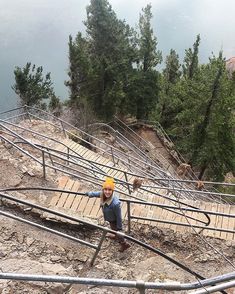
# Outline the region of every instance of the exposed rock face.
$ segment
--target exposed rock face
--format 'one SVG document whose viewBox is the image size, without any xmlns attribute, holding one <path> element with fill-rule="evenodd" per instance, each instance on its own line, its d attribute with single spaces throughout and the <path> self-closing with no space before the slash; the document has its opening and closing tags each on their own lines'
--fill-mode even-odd
<svg viewBox="0 0 235 294">
<path fill-rule="evenodd" d="M 232 74 L 235 70 L 235 57 L 231 57 L 230 59 L 226 60 L 226 69 L 228 70 L 230 77 Z"/>
</svg>

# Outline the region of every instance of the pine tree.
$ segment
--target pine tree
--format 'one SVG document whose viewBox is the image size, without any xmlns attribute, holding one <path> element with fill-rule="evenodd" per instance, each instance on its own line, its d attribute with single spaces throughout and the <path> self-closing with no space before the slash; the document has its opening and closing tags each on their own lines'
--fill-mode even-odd
<svg viewBox="0 0 235 294">
<path fill-rule="evenodd" d="M 69 87 L 70 93 L 69 100 L 70 98 L 70 104 L 74 107 L 81 107 L 83 99 L 87 100 L 90 93 L 89 92 L 90 86 L 89 88 L 89 83 L 91 84 L 92 80 L 91 71 L 90 58 L 88 50 L 88 44 L 87 40 L 83 37 L 79 31 L 74 41 L 70 35 L 69 37 L 69 68 L 68 75 L 70 80 L 65 82 L 65 86 Z"/>
<path fill-rule="evenodd" d="M 162 126 L 168 129 L 174 124 L 175 117 L 179 110 L 180 102 L 177 96 L 177 87 L 178 87 L 177 83 L 179 83 L 181 75 L 179 57 L 175 50 L 171 49 L 169 54 L 166 58 L 165 67 L 163 70 L 162 84 L 160 96 L 160 102 L 158 107 L 159 111 L 159 119 Z"/>
<path fill-rule="evenodd" d="M 195 126 L 192 138 L 194 145 L 194 150 L 191 159 L 192 164 L 194 164 L 200 167 L 199 179 L 205 175 L 211 177 L 216 180 L 223 180 L 226 173 L 230 171 L 235 171 L 234 161 L 235 155 L 235 145 L 233 129 L 233 116 L 235 103 L 234 102 L 235 94 L 233 90 L 234 87 L 233 82 L 229 77 L 225 67 L 225 60 L 220 52 L 218 59 L 214 56 L 210 58 L 210 62 L 205 69 L 204 75 L 207 80 L 208 94 L 204 103 L 204 111 L 200 121 Z"/>
<path fill-rule="evenodd" d="M 157 38 L 154 36 L 152 27 L 151 26 L 152 13 L 151 12 L 151 5 L 147 5 L 143 10 L 142 8 L 142 14 L 140 14 L 139 23 L 139 37 L 137 38 L 138 50 L 137 70 L 136 75 L 136 79 L 135 84 L 138 85 L 135 91 L 136 95 L 136 117 L 139 119 L 147 119 L 150 113 L 156 105 L 158 98 L 159 87 L 160 81 L 160 75 L 156 70 L 156 66 L 162 61 L 162 57 L 161 53 L 157 48 Z"/>
<path fill-rule="evenodd" d="M 185 78 L 192 79 L 198 68 L 198 57 L 200 41 L 200 35 L 197 35 L 195 43 L 193 45 L 193 49 L 189 48 L 188 50 L 185 50 L 185 55 L 183 67 L 183 73 Z"/>
<path fill-rule="evenodd" d="M 132 32 L 128 25 L 123 21 L 118 20 L 116 15 L 107 0 L 91 0 L 90 4 L 87 8 L 87 20 L 85 23 L 88 35 L 90 60 L 92 65 L 93 73 L 93 92 L 90 97 L 90 101 L 99 116 L 107 119 L 120 110 L 121 105 L 125 104 L 126 95 L 125 94 L 125 87 L 128 82 L 129 71 L 132 71 L 133 49 L 130 42 L 132 36 Z"/>
<path fill-rule="evenodd" d="M 15 84 L 11 87 L 20 98 L 20 105 L 24 105 L 33 106 L 35 105 L 42 108 L 46 108 L 46 103 L 42 100 L 55 96 L 54 91 L 52 86 L 53 84 L 51 80 L 50 73 L 47 73 L 44 78 L 43 73 L 43 69 L 41 66 L 36 68 L 33 64 L 31 68 L 31 62 L 28 62 L 24 68 L 16 67 L 14 71 L 15 79 Z"/>
</svg>

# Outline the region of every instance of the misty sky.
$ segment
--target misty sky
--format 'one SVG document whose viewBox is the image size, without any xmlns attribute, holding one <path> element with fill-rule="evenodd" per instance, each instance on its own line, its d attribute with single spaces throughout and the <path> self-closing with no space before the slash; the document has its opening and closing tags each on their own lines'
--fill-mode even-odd
<svg viewBox="0 0 235 294">
<path fill-rule="evenodd" d="M 68 37 L 70 33 L 74 37 L 78 31 L 86 32 L 83 22 L 86 18 L 86 7 L 90 1 L 86 0 L 0 0 L 0 91 L 0 112 L 17 105 L 15 95 L 11 87 L 14 83 L 14 66 L 23 67 L 27 62 L 31 62 L 37 66 L 43 66 L 45 73 L 50 71 L 56 94 L 63 99 L 68 98 L 68 92 L 63 82 L 67 79 L 68 57 Z M 171 48 L 176 50 L 182 60 L 185 50 L 192 46 L 197 34 L 201 34 L 201 44 L 199 49 L 200 63 L 206 62 L 213 51 L 216 55 L 222 49 L 226 58 L 235 57 L 235 0 L 154 0 L 150 1 L 138 0 L 111 0 L 109 1 L 118 18 L 125 19 L 129 25 L 134 26 L 138 23 L 139 14 L 142 8 L 151 2 L 153 16 L 152 25 L 158 40 L 158 47 L 163 53 L 163 58 L 167 55 Z"/>
</svg>

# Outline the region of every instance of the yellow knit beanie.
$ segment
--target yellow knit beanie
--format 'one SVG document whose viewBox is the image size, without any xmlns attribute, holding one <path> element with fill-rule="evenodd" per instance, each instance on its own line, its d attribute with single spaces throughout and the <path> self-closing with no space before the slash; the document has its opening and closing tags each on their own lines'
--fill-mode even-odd
<svg viewBox="0 0 235 294">
<path fill-rule="evenodd" d="M 105 181 L 103 183 L 102 187 L 103 189 L 108 188 L 112 189 L 113 191 L 115 187 L 114 179 L 109 177 L 107 177 Z"/>
</svg>

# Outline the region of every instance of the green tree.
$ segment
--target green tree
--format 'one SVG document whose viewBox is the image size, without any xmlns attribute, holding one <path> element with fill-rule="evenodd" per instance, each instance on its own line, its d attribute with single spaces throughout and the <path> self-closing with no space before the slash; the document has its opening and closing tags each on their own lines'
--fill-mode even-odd
<svg viewBox="0 0 235 294">
<path fill-rule="evenodd" d="M 178 89 L 179 85 L 176 83 L 179 83 L 181 75 L 179 57 L 175 50 L 171 49 L 170 53 L 167 57 L 166 55 L 165 68 L 163 69 L 163 73 L 161 83 L 162 83 L 160 97 L 159 106 L 158 104 L 159 119 L 162 126 L 168 129 L 174 124 L 175 117 L 179 111 L 180 101 L 178 97 Z"/>
<path fill-rule="evenodd" d="M 53 95 L 52 94 L 48 107 L 49 109 L 54 115 L 59 116 L 61 114 L 62 110 L 62 104 L 60 100 L 57 96 Z"/>
<path fill-rule="evenodd" d="M 199 66 L 192 79 L 183 79 L 180 83 L 181 87 L 178 93 L 181 103 L 181 108 L 179 112 L 176 116 L 175 123 L 172 127 L 171 132 L 174 136 L 178 148 L 188 160 L 194 169 L 199 172 L 199 178 L 207 178 L 219 181 L 223 180 L 226 173 L 230 171 L 234 172 L 234 166 L 235 150 L 233 128 L 234 124 L 233 119 L 235 95 L 234 94 L 234 82 L 229 77 L 225 68 L 225 61 L 220 52 L 219 57 L 213 57 L 209 59 L 209 63 L 204 65 Z"/>
<path fill-rule="evenodd" d="M 200 173 L 199 178 L 202 178 L 205 174 L 217 180 L 223 180 L 226 173 L 230 171 L 235 172 L 235 167 L 234 163 L 235 155 L 235 146 L 233 126 L 234 104 L 235 99 L 234 90 L 234 82 L 228 76 L 225 66 L 225 60 L 220 52 L 218 59 L 214 56 L 210 58 L 210 62 L 205 69 L 204 76 L 208 86 L 207 96 L 204 102 L 204 110 L 199 120 L 195 126 L 192 136 L 192 141 L 194 145 L 194 150 L 191 157 L 191 163 L 200 167 Z"/>
<path fill-rule="evenodd" d="M 181 76 L 181 71 L 180 69 L 181 65 L 179 61 L 179 56 L 176 52 L 176 51 L 172 49 L 171 48 L 170 53 L 167 57 L 166 55 L 166 60 L 165 64 L 166 64 L 165 68 L 163 70 L 163 74 L 165 78 L 165 80 L 168 85 L 170 84 L 174 84 L 179 81 L 179 80 Z M 167 91 L 167 88 L 166 89 Z"/>
<path fill-rule="evenodd" d="M 91 104 L 99 116 L 103 118 L 109 119 L 116 113 L 126 104 L 126 97 L 125 88 L 128 83 L 129 74 L 132 70 L 132 61 L 134 57 L 134 50 L 130 41 L 132 38 L 132 31 L 128 25 L 124 21 L 118 20 L 116 15 L 107 0 L 91 0 L 90 4 L 87 8 L 87 19 L 85 23 L 87 30 L 89 45 L 89 51 L 90 61 L 92 65 L 92 83 L 89 88 L 93 91 L 89 97 Z"/>
<path fill-rule="evenodd" d="M 183 74 L 185 78 L 192 79 L 198 68 L 198 57 L 200 41 L 200 35 L 197 35 L 195 43 L 193 45 L 193 49 L 189 48 L 188 50 L 185 50 L 185 55 L 183 67 Z"/>
<path fill-rule="evenodd" d="M 36 68 L 34 64 L 31 68 L 31 64 L 29 61 L 24 68 L 16 67 L 14 71 L 15 79 L 15 84 L 11 87 L 20 98 L 20 105 L 24 105 L 33 106 L 35 105 L 39 107 L 46 108 L 46 103 L 42 100 L 55 96 L 54 91 L 52 86 L 53 84 L 51 80 L 50 73 L 47 73 L 44 78 L 43 73 L 43 69 L 41 66 Z"/>
<path fill-rule="evenodd" d="M 136 115 L 138 119 L 147 119 L 150 113 L 156 105 L 158 98 L 160 79 L 159 73 L 156 70 L 156 66 L 162 61 L 162 57 L 161 53 L 157 48 L 157 38 L 154 36 L 152 27 L 151 26 L 152 13 L 151 12 L 151 5 L 147 5 L 146 7 L 142 9 L 142 14 L 140 14 L 139 23 L 139 35 L 137 38 L 138 52 L 137 67 L 138 71 L 137 71 L 135 84 L 138 85 L 135 91 L 136 97 Z"/>
<path fill-rule="evenodd" d="M 165 103 L 165 107 L 161 120 L 162 124 L 168 131 L 176 143 L 179 150 L 183 153 L 186 158 L 191 158 L 191 152 L 193 149 L 191 138 L 192 133 L 196 123 L 203 110 L 203 102 L 207 92 L 206 85 L 202 76 L 202 72 L 203 66 L 199 66 L 198 56 L 200 40 L 200 35 L 197 35 L 196 40 L 192 47 L 185 51 L 184 62 L 182 66 L 182 70 L 183 76 L 178 80 L 177 75 L 173 75 L 178 83 L 170 83 L 170 87 L 165 90 Z M 164 75 L 165 81 L 169 73 L 169 69 L 164 71 Z M 164 88 L 168 86 L 169 82 L 164 82 Z M 178 62 L 176 59 L 175 64 L 177 69 Z M 167 60 L 170 61 L 174 55 L 173 55 Z"/>
<path fill-rule="evenodd" d="M 81 107 L 82 101 L 85 97 L 86 99 L 89 94 L 89 88 L 88 83 L 91 82 L 91 77 L 90 73 L 91 69 L 89 61 L 88 44 L 87 40 L 83 37 L 79 31 L 74 41 L 71 35 L 69 37 L 69 72 L 68 70 L 69 81 L 66 81 L 65 84 L 70 90 L 70 94 L 69 98 L 70 100 L 71 106 Z"/>
</svg>

